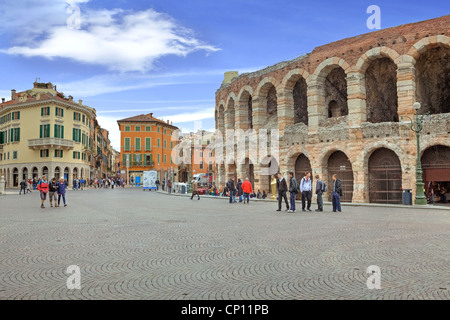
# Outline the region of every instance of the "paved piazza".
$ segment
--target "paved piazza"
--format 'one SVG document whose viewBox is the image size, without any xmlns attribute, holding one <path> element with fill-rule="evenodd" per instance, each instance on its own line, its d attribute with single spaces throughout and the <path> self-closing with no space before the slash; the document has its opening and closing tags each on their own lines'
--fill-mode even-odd
<svg viewBox="0 0 450 320">
<path fill-rule="evenodd" d="M 0 299 L 217 299 L 221 300 L 286 299 L 450 299 L 450 210 L 414 210 L 405 208 L 345 207 L 342 214 L 331 213 L 328 205 L 325 213 L 276 213 L 276 203 L 229 204 L 224 200 L 204 199 L 191 201 L 187 198 L 147 192 L 137 189 L 68 191 L 68 207 L 52 208 L 40 209 L 37 191 L 25 196 L 9 195 L 0 198 Z M 69 290 L 65 284 L 69 276 L 65 270 L 72 265 L 78 265 L 81 270 L 81 290 Z M 367 269 L 371 264 L 381 268 L 381 290 L 368 290 L 366 283 L 368 278 Z"/>
</svg>

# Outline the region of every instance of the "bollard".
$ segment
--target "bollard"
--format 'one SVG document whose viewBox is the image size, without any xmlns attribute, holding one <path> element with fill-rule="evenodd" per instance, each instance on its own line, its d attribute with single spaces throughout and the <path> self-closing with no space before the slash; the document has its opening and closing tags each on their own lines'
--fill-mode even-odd
<svg viewBox="0 0 450 320">
<path fill-rule="evenodd" d="M 0 195 L 6 195 L 5 185 L 6 183 L 4 179 L 4 176 L 1 176 L 0 183 Z"/>
</svg>

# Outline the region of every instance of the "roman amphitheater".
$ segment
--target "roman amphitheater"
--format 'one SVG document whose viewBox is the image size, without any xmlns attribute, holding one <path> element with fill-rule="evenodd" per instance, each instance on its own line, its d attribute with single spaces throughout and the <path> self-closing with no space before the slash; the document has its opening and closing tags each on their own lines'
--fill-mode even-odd
<svg viewBox="0 0 450 320">
<path fill-rule="evenodd" d="M 417 151 L 416 135 L 410 128 L 409 118 L 415 117 L 414 102 L 420 102 L 419 115 L 429 113 L 420 135 L 421 157 L 426 191 L 432 183 L 450 190 L 450 14 L 439 18 L 386 29 L 338 41 L 315 48 L 312 53 L 254 72 L 240 75 L 236 72 L 226 73 L 224 81 L 216 93 L 216 129 L 224 132 L 230 129 L 279 130 L 279 157 L 272 157 L 268 151 L 268 160 L 274 161 L 285 177 L 290 170 L 300 179 L 307 170 L 320 175 L 330 184 L 332 174 L 337 173 L 343 182 L 344 194 L 342 200 L 347 202 L 402 203 L 402 189 L 412 189 L 415 194 Z M 216 182 L 222 187 L 230 177 L 244 178 L 249 175 L 256 190 L 269 190 L 270 177 L 264 169 L 268 164 L 253 163 L 247 158 L 245 164 L 227 163 L 216 165 Z"/>
</svg>

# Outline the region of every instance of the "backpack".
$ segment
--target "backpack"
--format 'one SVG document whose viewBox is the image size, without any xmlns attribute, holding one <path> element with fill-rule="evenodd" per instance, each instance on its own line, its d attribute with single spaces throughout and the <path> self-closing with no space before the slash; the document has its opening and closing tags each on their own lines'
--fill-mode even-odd
<svg viewBox="0 0 450 320">
<path fill-rule="evenodd" d="M 322 184 L 321 191 L 323 192 L 327 192 L 327 185 L 322 181 L 321 180 Z"/>
<path fill-rule="evenodd" d="M 295 179 L 296 184 L 296 188 L 295 192 L 296 194 L 300 193 L 300 183 Z"/>
</svg>

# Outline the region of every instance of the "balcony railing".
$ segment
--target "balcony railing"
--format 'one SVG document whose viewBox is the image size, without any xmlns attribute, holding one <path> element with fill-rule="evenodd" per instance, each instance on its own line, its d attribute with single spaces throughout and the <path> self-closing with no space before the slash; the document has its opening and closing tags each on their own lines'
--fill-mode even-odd
<svg viewBox="0 0 450 320">
<path fill-rule="evenodd" d="M 154 164 L 156 164 L 152 161 L 146 161 L 142 162 L 130 162 L 130 166 L 135 167 L 154 167 Z"/>
<path fill-rule="evenodd" d="M 62 149 L 73 149 L 74 147 L 74 141 L 72 140 L 68 140 L 57 138 L 41 138 L 39 139 L 29 139 L 28 142 L 28 147 L 32 149 L 38 149 L 47 148 L 58 147 Z"/>
<path fill-rule="evenodd" d="M 0 145 L 0 151 L 4 150 L 3 149 L 3 145 Z"/>
</svg>

